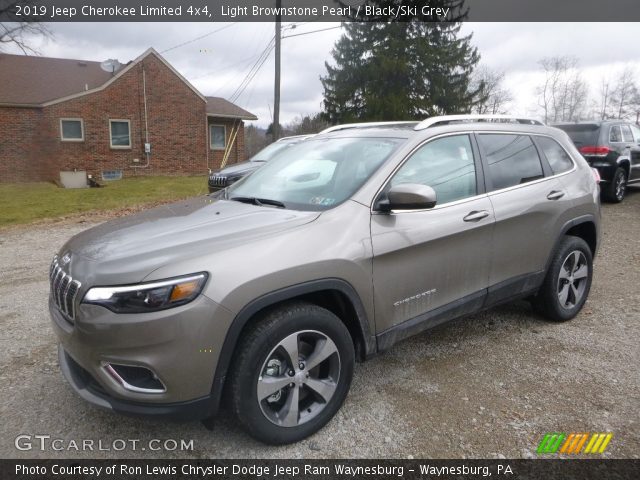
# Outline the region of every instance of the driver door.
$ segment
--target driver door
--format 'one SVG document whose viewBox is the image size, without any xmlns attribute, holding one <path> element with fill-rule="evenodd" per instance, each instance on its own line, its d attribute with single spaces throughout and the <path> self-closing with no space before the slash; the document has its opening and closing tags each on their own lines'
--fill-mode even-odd
<svg viewBox="0 0 640 480">
<path fill-rule="evenodd" d="M 373 272 L 375 299 L 376 327 L 382 349 L 400 339 L 449 319 L 478 310 L 482 306 L 488 285 L 492 235 L 495 220 L 492 205 L 485 193 L 482 172 L 476 148 L 470 135 L 456 134 L 430 140 L 414 151 L 387 184 L 381 195 L 392 186 L 401 183 L 416 183 L 431 186 L 437 194 L 437 205 L 430 209 L 410 211 L 393 211 L 387 214 L 373 212 L 371 219 L 371 230 L 373 250 Z"/>
</svg>

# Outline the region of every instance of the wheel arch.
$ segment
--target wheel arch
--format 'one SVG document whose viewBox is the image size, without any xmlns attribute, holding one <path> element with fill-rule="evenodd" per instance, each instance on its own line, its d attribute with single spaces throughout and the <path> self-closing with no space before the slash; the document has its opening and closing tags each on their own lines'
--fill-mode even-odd
<svg viewBox="0 0 640 480">
<path fill-rule="evenodd" d="M 306 301 L 329 310 L 341 319 L 349 331 L 353 340 L 357 358 L 362 360 L 376 353 L 376 346 L 375 337 L 371 335 L 369 320 L 361 300 L 353 286 L 346 281 L 336 278 L 327 278 L 303 283 L 277 290 L 266 294 L 252 301 L 240 310 L 232 322 L 227 332 L 218 360 L 212 386 L 212 396 L 214 403 L 213 411 L 217 411 L 224 388 L 229 368 L 243 331 L 250 327 L 262 312 L 276 308 L 292 301 Z"/>
<path fill-rule="evenodd" d="M 590 214 L 581 216 L 569 221 L 564 224 L 550 254 L 545 267 L 545 271 L 547 271 L 555 253 L 563 237 L 567 235 L 572 235 L 583 239 L 588 245 L 594 258 L 595 258 L 599 244 L 598 228 L 595 215 Z"/>
<path fill-rule="evenodd" d="M 617 166 L 624 169 L 626 173 L 627 179 L 629 178 L 630 174 L 631 166 L 631 162 L 629 157 L 619 157 L 616 162 Z"/>
</svg>

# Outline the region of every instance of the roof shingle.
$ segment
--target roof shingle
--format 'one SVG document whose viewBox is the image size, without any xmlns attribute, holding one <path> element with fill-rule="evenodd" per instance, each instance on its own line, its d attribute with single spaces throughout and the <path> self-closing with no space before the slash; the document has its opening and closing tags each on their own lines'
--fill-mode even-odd
<svg viewBox="0 0 640 480">
<path fill-rule="evenodd" d="M 5 54 L 0 54 L 0 104 L 32 105 L 36 106 L 49 101 L 90 90 L 103 84 L 111 78 L 112 74 L 101 69 L 100 62 Z"/>
<path fill-rule="evenodd" d="M 45 103 L 100 87 L 110 80 L 114 74 L 105 71 L 100 67 L 101 62 L 6 54 L 0 54 L 0 105 L 40 106 Z M 256 116 L 223 98 L 219 97 L 206 97 L 206 113 L 210 116 L 248 120 L 257 120 Z M 130 63 L 121 67 L 119 71 L 127 67 Z M 147 52 L 153 52 L 161 58 L 156 52 L 151 49 Z"/>
<path fill-rule="evenodd" d="M 206 110 L 208 116 L 216 116 L 226 118 L 234 118 L 246 120 L 257 120 L 257 117 L 253 114 L 249 112 L 221 97 L 205 97 L 207 101 Z"/>
</svg>

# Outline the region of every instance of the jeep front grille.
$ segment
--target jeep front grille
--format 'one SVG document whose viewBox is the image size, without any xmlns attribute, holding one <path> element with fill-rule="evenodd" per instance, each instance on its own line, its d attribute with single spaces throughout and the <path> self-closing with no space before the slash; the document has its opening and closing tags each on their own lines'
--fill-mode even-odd
<svg viewBox="0 0 640 480">
<path fill-rule="evenodd" d="M 65 316 L 71 321 L 75 321 L 75 300 L 81 285 L 77 280 L 73 280 L 71 276 L 64 272 L 60 266 L 58 261 L 58 257 L 56 254 L 50 267 L 49 275 L 50 285 L 50 293 L 56 305 Z"/>
<path fill-rule="evenodd" d="M 216 176 L 211 176 L 209 182 L 211 186 L 224 187 L 226 186 L 227 182 L 227 178 L 228 177 L 224 176 L 214 175 Z"/>
</svg>

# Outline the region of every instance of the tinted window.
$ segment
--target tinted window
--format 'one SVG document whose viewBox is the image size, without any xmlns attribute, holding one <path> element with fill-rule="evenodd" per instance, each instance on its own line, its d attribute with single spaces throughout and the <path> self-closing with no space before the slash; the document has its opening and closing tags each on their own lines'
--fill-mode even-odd
<svg viewBox="0 0 640 480">
<path fill-rule="evenodd" d="M 612 126 L 610 130 L 610 142 L 614 143 L 617 142 L 622 142 L 621 132 L 620 131 L 620 127 L 618 126 Z"/>
<path fill-rule="evenodd" d="M 570 170 L 573 166 L 572 160 L 563 148 L 554 139 L 547 137 L 537 137 L 538 143 L 547 159 L 554 174 L 561 173 Z"/>
<path fill-rule="evenodd" d="M 489 174 L 494 191 L 535 180 L 543 177 L 543 171 L 537 151 L 531 139 L 527 136 L 503 134 L 481 134 L 478 138 L 485 153 L 489 167 Z"/>
<path fill-rule="evenodd" d="M 594 146 L 598 144 L 598 138 L 600 130 L 598 124 L 568 124 L 564 125 L 556 125 L 556 127 L 565 131 L 577 147 L 579 148 L 583 146 Z"/>
<path fill-rule="evenodd" d="M 627 125 L 623 125 L 621 126 L 622 138 L 624 142 L 633 142 L 633 136 L 630 127 Z"/>
<path fill-rule="evenodd" d="M 446 203 L 476 195 L 476 183 L 474 159 L 470 140 L 467 135 L 458 135 L 436 139 L 419 148 L 405 163 L 390 182 L 391 186 L 404 183 L 416 183 L 430 186 L 436 191 L 438 204 Z"/>
</svg>

